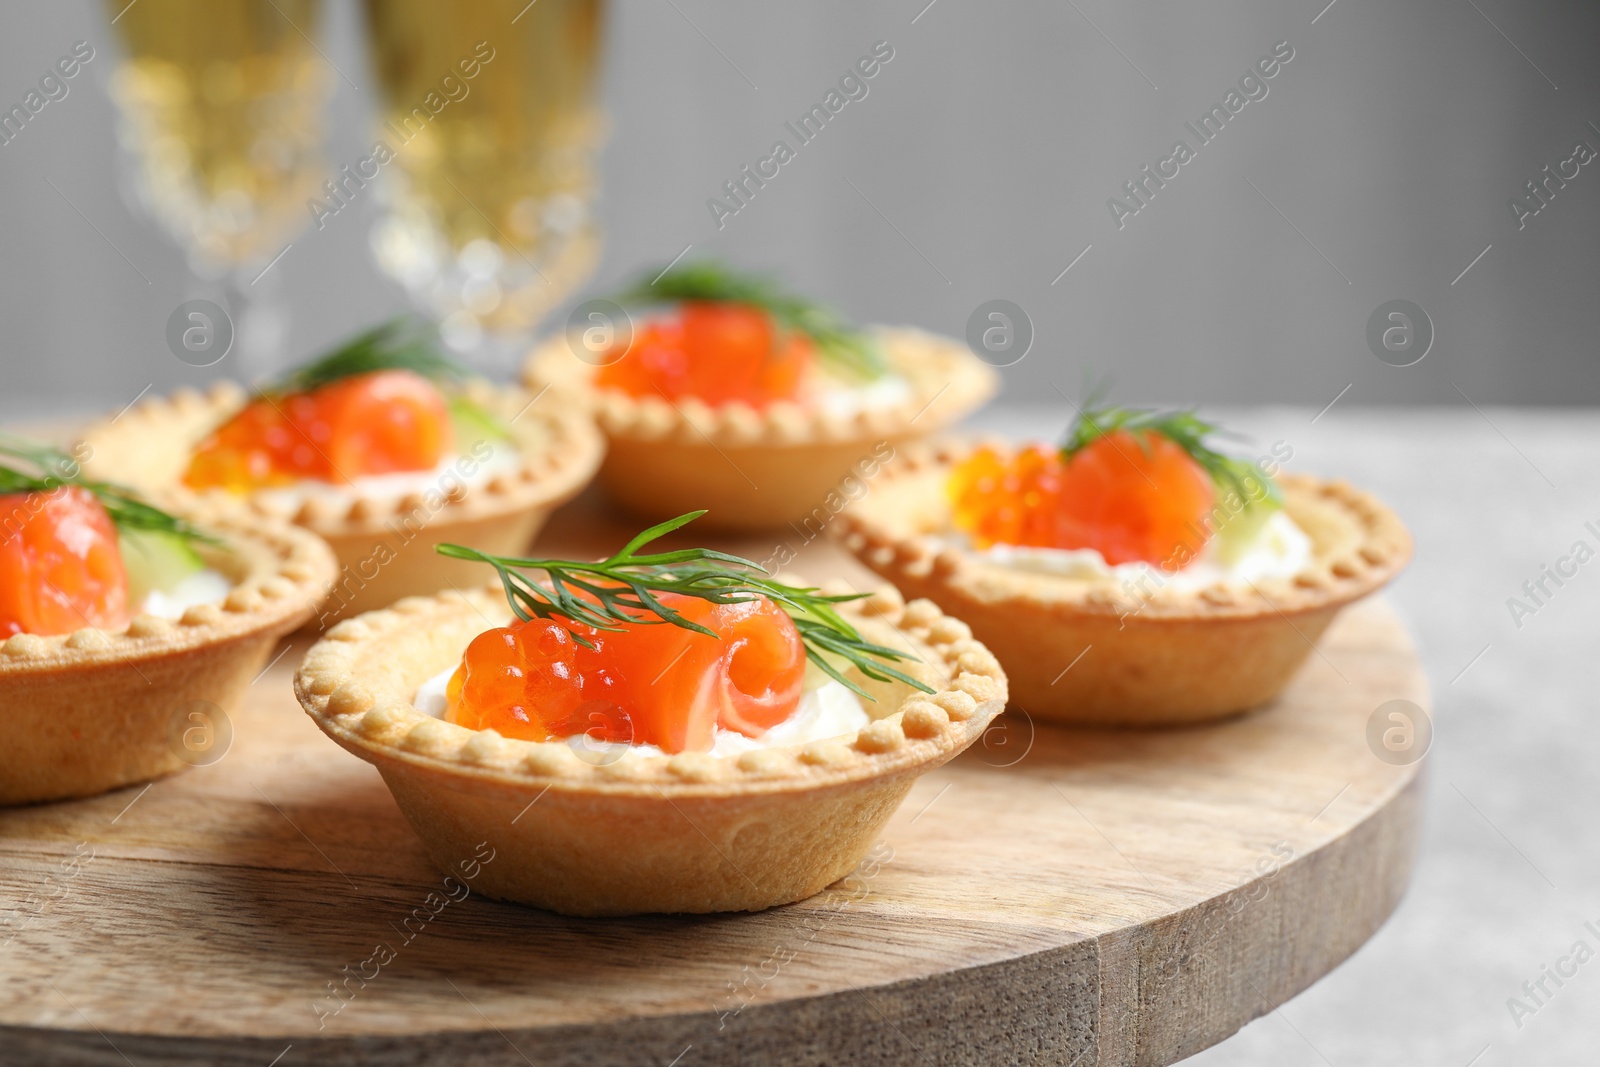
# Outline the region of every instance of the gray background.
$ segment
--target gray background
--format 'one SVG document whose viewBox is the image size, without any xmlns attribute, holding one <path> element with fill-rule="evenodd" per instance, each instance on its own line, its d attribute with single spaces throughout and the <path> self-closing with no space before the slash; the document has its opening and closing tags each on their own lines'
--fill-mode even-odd
<svg viewBox="0 0 1600 1067">
<path fill-rule="evenodd" d="M 911 322 L 958 335 L 979 302 L 1001 296 L 1022 305 L 1037 327 L 1032 354 L 1005 374 L 1008 399 L 1077 391 L 1086 373 L 1116 375 L 1119 397 L 1182 403 L 1279 400 L 1324 405 L 1350 385 L 1341 403 L 1591 402 L 1600 396 L 1592 327 L 1592 239 L 1600 213 L 1600 174 L 1587 167 L 1520 233 L 1505 201 L 1581 137 L 1600 148 L 1595 42 L 1600 16 L 1593 3 L 1510 3 L 1505 0 L 1359 0 L 1185 4 L 939 0 L 742 5 L 636 1 L 614 6 L 604 93 L 614 125 L 603 162 L 608 250 L 595 284 L 602 288 L 684 249 L 775 268 L 862 320 Z M 150 382 L 161 388 L 225 373 L 187 369 L 168 353 L 161 328 L 190 285 L 176 248 L 118 194 L 112 110 L 100 86 L 80 77 L 68 99 L 50 105 L 0 156 L 0 312 L 8 332 L 0 413 L 124 403 Z M 372 197 L 301 237 L 274 270 L 293 313 L 287 352 L 297 358 L 404 305 L 403 295 L 373 268 L 367 248 Z M 878 39 L 892 43 L 896 58 L 747 208 L 718 231 L 704 202 L 822 95 Z M 11 3 L 0 9 L 0 101 L 13 104 L 73 41 L 85 37 L 102 50 L 87 72 L 102 83 L 111 66 L 105 12 L 95 4 Z M 1120 232 L 1105 201 L 1172 142 L 1280 39 L 1297 53 L 1269 88 Z M 332 2 L 322 37 L 337 77 L 328 158 L 345 162 L 367 153 L 373 100 L 356 5 Z M 1367 350 L 1364 324 L 1377 305 L 1400 296 L 1424 306 L 1438 327 L 1433 352 L 1415 368 L 1384 367 Z M 1491 243 L 1493 247 L 1457 284 L 1450 283 Z"/>
<path fill-rule="evenodd" d="M 1504 603 L 1600 519 L 1596 414 L 1506 409 L 1505 404 L 1592 404 L 1600 394 L 1590 319 L 1600 172 L 1584 171 L 1519 233 L 1505 200 L 1581 137 L 1600 148 L 1595 5 L 1494 0 L 1197 4 L 1025 3 L 961 0 L 746 5 L 639 1 L 614 8 L 605 94 L 613 125 L 604 163 L 607 251 L 597 288 L 692 249 L 778 269 L 859 319 L 912 322 L 958 335 L 977 303 L 1002 296 L 1026 308 L 1038 332 L 1031 355 L 1005 372 L 1006 403 L 980 420 L 1010 433 L 1051 436 L 1067 417 L 1051 386 L 1075 393 L 1085 372 L 1116 374 L 1120 399 L 1283 406 L 1222 411 L 1259 440 L 1292 442 L 1296 468 L 1350 477 L 1392 501 L 1418 536 L 1418 559 L 1394 589 L 1435 683 L 1438 732 L 1429 781 L 1429 819 L 1414 888 L 1394 920 L 1342 969 L 1194 1062 L 1210 1066 L 1275 1065 L 1593 1063 L 1600 1032 L 1600 961 L 1594 961 L 1519 1029 L 1505 1003 L 1600 920 L 1597 763 L 1596 562 L 1518 630 Z M 118 407 L 152 383 L 158 391 L 231 371 L 181 365 L 162 340 L 166 315 L 190 293 L 181 254 L 119 196 L 111 110 L 100 86 L 82 80 L 0 155 L 0 313 L 7 328 L 0 419 Z M 405 305 L 401 293 L 370 266 L 370 199 L 297 241 L 275 270 L 293 313 L 289 352 L 304 354 Z M 870 88 L 719 233 L 703 203 L 880 38 L 897 52 Z M 1219 138 L 1120 233 L 1104 204 L 1276 42 L 1286 38 L 1297 55 Z M 9 105 L 79 37 L 106 46 L 105 15 L 84 3 L 0 7 L 0 101 Z M 372 101 L 355 7 L 333 4 L 322 47 L 361 90 L 336 80 L 329 159 L 365 154 Z M 1377 305 L 1400 296 L 1423 305 L 1438 328 L 1433 352 L 1412 368 L 1385 367 L 1366 349 L 1365 321 Z M 108 50 L 89 69 L 104 81 Z"/>
</svg>

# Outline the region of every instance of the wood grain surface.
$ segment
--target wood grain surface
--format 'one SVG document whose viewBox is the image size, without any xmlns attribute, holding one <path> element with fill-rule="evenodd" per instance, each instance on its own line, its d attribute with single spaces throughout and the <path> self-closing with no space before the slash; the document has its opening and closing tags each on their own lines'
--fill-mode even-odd
<svg viewBox="0 0 1600 1067">
<path fill-rule="evenodd" d="M 1427 688 L 1405 630 L 1382 601 L 1357 605 L 1338 620 L 1283 698 L 1266 710 L 1211 727 L 1147 733 L 1074 731 L 1035 725 L 1015 707 L 967 754 L 919 782 L 885 831 L 872 863 L 813 900 L 760 914 L 595 921 L 569 919 L 471 896 L 452 900 L 373 769 L 324 739 L 295 703 L 288 683 L 305 641 L 292 647 L 250 689 L 224 758 L 171 779 L 90 800 L 0 812 L 0 1062 L 8 1064 L 464 1064 L 615 1065 L 828 1064 L 1170 1064 L 1219 1041 L 1320 978 L 1369 938 L 1395 907 L 1408 882 L 1420 819 L 1421 765 L 1390 766 L 1368 749 L 1367 722 L 1380 703 L 1402 697 L 1427 707 Z M 634 528 L 586 497 L 556 517 L 539 548 L 592 556 L 617 547 Z M 763 560 L 786 543 L 806 576 L 872 580 L 830 545 L 785 538 L 719 544 Z"/>
</svg>

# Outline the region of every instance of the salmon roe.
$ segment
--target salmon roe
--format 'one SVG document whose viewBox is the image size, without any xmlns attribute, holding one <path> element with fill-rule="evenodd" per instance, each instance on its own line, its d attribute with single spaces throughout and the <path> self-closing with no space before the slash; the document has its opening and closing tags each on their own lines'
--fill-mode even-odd
<svg viewBox="0 0 1600 1067">
<path fill-rule="evenodd" d="M 806 652 L 793 621 L 779 606 L 764 598 L 724 606 L 677 594 L 664 594 L 660 602 L 719 635 L 715 638 L 666 623 L 628 624 L 618 631 L 599 631 L 586 626 L 573 626 L 594 648 L 583 647 L 563 621 L 537 619 L 487 631 L 474 638 L 447 687 L 446 720 L 473 729 L 493 728 L 505 737 L 541 741 L 584 735 L 595 741 L 652 744 L 669 753 L 711 750 L 717 726 L 754 737 L 788 718 L 799 704 L 806 666 Z"/>
<path fill-rule="evenodd" d="M 0 495 L 0 621 L 0 639 L 18 633 L 57 635 L 89 627 L 118 631 L 129 623 L 128 585 L 115 526 L 100 501 L 86 489 L 61 486 L 53 491 Z"/>
<path fill-rule="evenodd" d="M 797 398 L 815 357 L 813 342 L 804 334 L 780 328 L 766 311 L 750 305 L 694 301 L 682 303 L 673 315 L 648 321 L 633 337 L 625 354 L 600 369 L 596 384 L 638 396 L 664 396 L 671 400 L 693 397 L 713 406 L 738 401 L 759 409 L 776 401 Z"/>
<path fill-rule="evenodd" d="M 1207 521 L 1215 499 L 1211 476 L 1182 447 L 1155 431 L 1116 430 L 1094 440 L 1066 459 L 1059 449 L 1043 445 L 1025 447 L 1008 458 L 989 447 L 980 448 L 956 467 L 947 485 L 955 524 L 982 549 L 996 544 L 1064 549 L 1095 549 L 1111 565 L 1140 561 L 1178 569 L 1203 547 L 1209 536 Z"/>
<path fill-rule="evenodd" d="M 307 392 L 254 400 L 210 435 L 195 451 L 183 480 L 190 488 L 220 488 L 239 492 L 309 480 L 342 484 L 361 476 L 434 469 L 451 445 L 453 436 L 448 403 L 435 385 L 426 378 L 407 370 L 383 370 L 341 379 Z"/>
</svg>

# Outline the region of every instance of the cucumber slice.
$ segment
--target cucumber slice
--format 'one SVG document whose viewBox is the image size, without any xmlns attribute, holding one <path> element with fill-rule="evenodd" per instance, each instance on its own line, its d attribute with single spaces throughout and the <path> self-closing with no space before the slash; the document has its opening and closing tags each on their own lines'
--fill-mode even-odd
<svg viewBox="0 0 1600 1067">
<path fill-rule="evenodd" d="M 1235 563 L 1254 547 L 1268 521 L 1281 506 L 1271 499 L 1252 503 L 1223 523 L 1217 531 L 1214 543 L 1217 556 L 1222 563 L 1230 565 Z"/>
<path fill-rule="evenodd" d="M 448 404 L 457 442 L 458 450 L 466 450 L 473 441 L 499 442 L 509 439 L 509 430 L 480 405 L 464 396 L 456 395 L 449 398 Z"/>
<path fill-rule="evenodd" d="M 151 592 L 171 590 L 188 577 L 205 569 L 205 562 L 188 540 L 175 534 L 146 530 L 125 530 L 120 532 L 119 543 L 129 584 L 130 603 L 141 603 Z"/>
</svg>

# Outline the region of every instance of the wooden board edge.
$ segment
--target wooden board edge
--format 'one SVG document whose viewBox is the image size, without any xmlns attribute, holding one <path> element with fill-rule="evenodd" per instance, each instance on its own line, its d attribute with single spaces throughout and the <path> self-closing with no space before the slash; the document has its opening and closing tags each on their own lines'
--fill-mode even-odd
<svg viewBox="0 0 1600 1067">
<path fill-rule="evenodd" d="M 689 1050 L 696 1067 L 802 1060 L 868 1066 L 914 1063 L 935 1048 L 940 1065 L 1033 1064 L 1069 1067 L 1095 1048 L 1100 1067 L 1173 1063 L 1211 1046 L 1290 999 L 1348 958 L 1392 916 L 1409 884 L 1419 839 L 1425 773 L 1418 773 L 1386 804 L 1350 830 L 1268 873 L 1154 924 L 1150 935 L 1122 931 L 1005 961 L 896 983 L 754 1006 L 730 1020 L 708 1012 L 637 1018 L 622 1023 L 506 1031 L 448 1031 L 391 1038 L 189 1038 L 0 1026 L 0 1064 L 121 1066 L 129 1058 L 145 1067 L 260 1067 L 290 1047 L 329 1065 L 384 1064 L 421 1067 L 439 1062 L 514 1067 L 531 1059 L 549 1067 L 627 1067 L 644 1062 L 670 1063 Z M 1289 915 L 1328 914 L 1328 937 L 1290 952 L 1278 934 Z M 1242 924 L 1222 939 L 1218 922 Z"/>
</svg>

